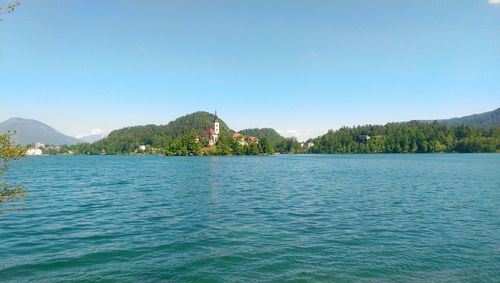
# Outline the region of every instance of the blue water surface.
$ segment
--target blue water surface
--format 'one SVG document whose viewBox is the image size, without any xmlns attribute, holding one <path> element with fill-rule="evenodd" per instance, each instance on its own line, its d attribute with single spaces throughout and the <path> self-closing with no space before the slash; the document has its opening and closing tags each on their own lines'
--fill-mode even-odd
<svg viewBox="0 0 500 283">
<path fill-rule="evenodd" d="M 69 281 L 90 282 L 267 282 L 271 281 L 318 282 L 386 281 L 413 282 L 500 281 L 500 154 L 408 154 L 404 155 L 294 155 L 262 157 L 49 156 L 27 158 L 13 163 L 6 177 L 11 183 L 23 185 L 30 193 L 25 200 L 0 205 L 0 282 L 52 282 Z"/>
</svg>

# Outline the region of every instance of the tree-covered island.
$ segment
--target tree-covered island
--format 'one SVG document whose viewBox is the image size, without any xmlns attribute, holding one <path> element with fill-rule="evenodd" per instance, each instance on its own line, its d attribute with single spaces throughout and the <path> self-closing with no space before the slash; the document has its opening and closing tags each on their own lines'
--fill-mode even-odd
<svg viewBox="0 0 500 283">
<path fill-rule="evenodd" d="M 57 146 L 46 146 L 42 149 L 44 154 L 81 154 L 96 155 L 105 154 L 109 155 L 124 154 L 148 154 L 174 156 L 209 155 L 268 155 L 276 153 L 301 153 L 305 152 L 296 138 L 284 138 L 272 129 L 248 129 L 237 132 L 230 129 L 225 122 L 215 114 L 204 112 L 196 112 L 177 119 L 165 125 L 150 125 L 129 127 L 113 131 L 105 138 L 94 143 L 82 143 L 74 145 Z"/>
</svg>

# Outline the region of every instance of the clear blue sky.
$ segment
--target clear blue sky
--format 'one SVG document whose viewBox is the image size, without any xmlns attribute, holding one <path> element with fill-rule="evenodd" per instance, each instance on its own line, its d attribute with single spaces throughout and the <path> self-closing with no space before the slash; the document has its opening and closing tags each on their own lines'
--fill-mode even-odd
<svg viewBox="0 0 500 283">
<path fill-rule="evenodd" d="M 78 135 L 99 128 L 108 131 L 125 126 L 151 123 L 164 124 L 179 116 L 198 110 L 212 111 L 216 108 L 224 120 L 235 130 L 251 127 L 272 127 L 300 138 L 319 135 L 329 129 L 349 125 L 418 119 L 447 118 L 492 110 L 500 106 L 500 4 L 500 0 L 421 0 L 417 1 L 383 0 L 346 1 L 306 0 L 271 1 L 248 0 L 108 1 L 25 0 L 12 15 L 1 15 L 0 29 L 0 121 L 13 117 L 34 118 L 47 123 L 67 134 Z"/>
</svg>

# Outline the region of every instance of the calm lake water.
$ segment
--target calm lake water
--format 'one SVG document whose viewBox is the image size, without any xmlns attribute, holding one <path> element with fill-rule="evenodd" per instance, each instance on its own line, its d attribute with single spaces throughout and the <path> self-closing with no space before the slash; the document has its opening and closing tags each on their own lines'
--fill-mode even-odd
<svg viewBox="0 0 500 283">
<path fill-rule="evenodd" d="M 0 206 L 0 282 L 35 281 L 39 282 L 70 281 L 171 282 L 340 281 L 427 281 L 500 281 L 500 154 L 415 155 L 329 155 L 250 157 L 198 157 L 72 156 L 32 157 L 13 163 L 7 178 L 14 183 L 22 184 L 30 191 L 27 199 Z"/>
</svg>

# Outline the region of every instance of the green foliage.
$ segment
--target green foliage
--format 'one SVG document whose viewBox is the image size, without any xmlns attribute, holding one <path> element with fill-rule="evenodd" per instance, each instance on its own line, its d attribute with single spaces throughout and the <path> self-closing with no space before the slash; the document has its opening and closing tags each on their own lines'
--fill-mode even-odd
<svg viewBox="0 0 500 283">
<path fill-rule="evenodd" d="M 282 154 L 291 153 L 304 153 L 304 150 L 302 149 L 300 144 L 296 138 L 292 137 L 293 138 L 286 138 L 276 145 L 276 151 Z"/>
<path fill-rule="evenodd" d="M 0 7 L 0 14 L 3 13 L 12 13 L 15 9 L 15 8 L 21 4 L 20 0 L 16 0 L 16 1 L 10 3 L 4 8 L 5 7 Z"/>
<path fill-rule="evenodd" d="M 26 148 L 14 143 L 11 139 L 14 133 L 8 132 L 7 133 L 0 135 L 0 175 L 3 175 L 7 169 L 8 162 L 11 160 L 15 160 L 24 157 L 26 153 Z M 7 201 L 19 199 L 26 197 L 26 192 L 23 188 L 19 187 L 10 188 L 7 182 L 3 182 L 3 183 L 0 187 L 0 204 Z"/>
<path fill-rule="evenodd" d="M 274 152 L 274 147 L 266 136 L 263 136 L 259 141 L 259 153 L 264 154 L 273 154 Z"/>
<path fill-rule="evenodd" d="M 224 134 L 220 134 L 218 142 L 216 148 L 215 154 L 218 155 L 234 155 L 235 150 L 233 149 L 237 149 L 237 143 L 231 136 Z"/>
<path fill-rule="evenodd" d="M 165 139 L 161 145 L 162 146 L 158 148 L 158 152 L 151 152 L 154 153 L 159 153 L 171 156 L 202 155 L 201 149 L 205 146 L 206 142 L 198 138 L 197 133 L 191 132 L 193 133 L 180 137 L 172 137 Z"/>
<path fill-rule="evenodd" d="M 219 138 L 216 148 L 215 154 L 220 155 L 269 155 L 274 153 L 274 146 L 270 143 L 266 137 L 262 138 L 259 142 L 250 142 L 246 145 L 240 145 L 240 143 L 231 136 L 226 135 L 222 134 Z"/>
<path fill-rule="evenodd" d="M 16 132 L 9 132 L 0 135 L 0 175 L 3 175 L 7 169 L 8 161 L 12 160 L 19 159 L 25 156 L 26 152 L 26 148 L 19 145 L 12 141 L 12 136 Z"/>
<path fill-rule="evenodd" d="M 455 146 L 455 150 L 458 152 L 476 153 L 483 152 L 500 152 L 500 139 L 491 137 L 481 137 L 479 138 L 465 138 L 459 141 Z"/>
<path fill-rule="evenodd" d="M 326 134 L 314 140 L 315 145 L 310 151 L 314 153 L 422 153 L 445 152 L 495 152 L 500 151 L 500 128 L 485 129 L 469 126 L 459 126 L 449 127 L 436 123 L 429 124 L 427 123 L 411 122 L 409 123 L 390 123 L 383 126 L 377 126 L 371 125 L 354 127 L 352 128 L 344 127 L 336 131 L 330 131 Z M 359 135 L 368 135 L 372 138 L 367 141 L 360 141 Z"/>
<path fill-rule="evenodd" d="M 27 194 L 26 190 L 25 190 L 21 187 L 9 187 L 8 183 L 6 182 L 5 182 L 1 185 L 0 190 L 0 204 L 7 202 L 7 201 L 18 200 L 25 198 Z"/>
</svg>

